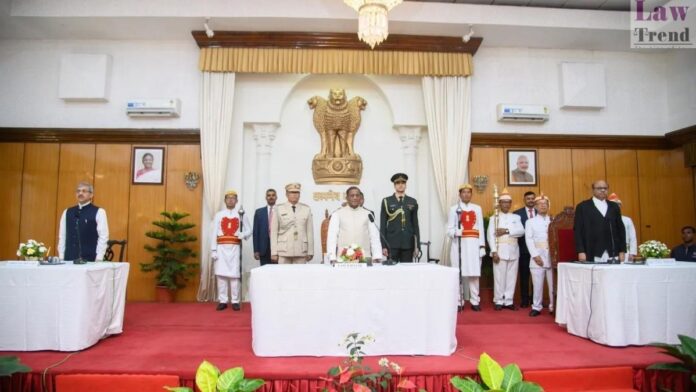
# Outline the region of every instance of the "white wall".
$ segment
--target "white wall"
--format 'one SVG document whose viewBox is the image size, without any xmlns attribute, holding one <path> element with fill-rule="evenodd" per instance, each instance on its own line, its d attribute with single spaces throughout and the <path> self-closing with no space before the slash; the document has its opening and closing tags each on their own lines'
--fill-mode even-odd
<svg viewBox="0 0 696 392">
<path fill-rule="evenodd" d="M 668 104 L 669 126 L 669 130 L 676 130 L 695 125 L 696 123 L 696 51 L 688 49 L 671 51 L 667 56 L 667 72 L 669 76 L 667 81 L 668 89 Z"/>
<path fill-rule="evenodd" d="M 193 40 L 179 41 L 62 41 L 40 40 L 0 40 L 0 127 L 7 127 L 154 128 L 198 128 L 198 95 L 200 79 L 198 68 L 198 48 Z M 113 56 L 108 102 L 65 102 L 58 98 L 60 56 L 67 53 L 106 54 Z M 126 100 L 136 98 L 180 98 L 182 102 L 181 118 L 165 119 L 132 119 L 125 115 Z"/>
</svg>

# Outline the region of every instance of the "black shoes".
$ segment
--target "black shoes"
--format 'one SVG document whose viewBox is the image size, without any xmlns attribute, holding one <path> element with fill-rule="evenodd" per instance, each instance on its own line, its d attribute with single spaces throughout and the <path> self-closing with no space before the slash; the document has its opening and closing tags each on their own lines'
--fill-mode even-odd
<svg viewBox="0 0 696 392">
<path fill-rule="evenodd" d="M 513 305 L 505 305 L 507 306 L 503 306 L 503 308 L 509 310 L 515 311 L 518 309 Z"/>
<path fill-rule="evenodd" d="M 497 311 L 501 311 L 503 309 L 503 305 L 496 304 L 494 309 Z"/>
<path fill-rule="evenodd" d="M 529 316 L 532 317 L 536 317 L 540 315 L 541 313 L 541 312 L 536 310 L 532 310 L 531 312 L 530 310 Z"/>
<path fill-rule="evenodd" d="M 216 308 L 217 311 L 221 311 L 227 308 L 228 305 L 225 303 L 219 303 Z"/>
<path fill-rule="evenodd" d="M 471 309 L 476 312 L 480 312 L 481 311 L 481 307 L 478 305 L 471 305 Z"/>
<path fill-rule="evenodd" d="M 530 306 L 530 302 L 528 301 L 522 301 L 520 307 L 523 308 L 528 308 Z"/>
<path fill-rule="evenodd" d="M 241 307 L 239 303 L 233 303 L 232 306 L 233 311 L 240 311 Z"/>
<path fill-rule="evenodd" d="M 461 312 L 463 310 L 463 306 L 462 305 L 458 305 L 457 310 L 457 312 Z"/>
</svg>

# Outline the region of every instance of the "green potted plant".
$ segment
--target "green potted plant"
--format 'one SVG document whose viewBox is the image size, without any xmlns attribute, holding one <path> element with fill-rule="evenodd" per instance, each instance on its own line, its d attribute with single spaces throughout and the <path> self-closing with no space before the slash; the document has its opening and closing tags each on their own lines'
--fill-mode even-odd
<svg viewBox="0 0 696 392">
<path fill-rule="evenodd" d="M 496 391 L 501 392 L 540 392 L 544 390 L 538 385 L 531 382 L 523 381 L 523 377 L 519 367 L 515 364 L 509 364 L 503 368 L 493 359 L 486 353 L 482 353 L 478 365 L 478 371 L 482 381 L 481 385 L 470 377 L 463 378 L 456 376 L 449 381 L 458 391 L 468 392 Z"/>
<path fill-rule="evenodd" d="M 160 230 L 145 232 L 146 237 L 158 240 L 156 247 L 148 244 L 143 247 L 153 254 L 153 261 L 148 263 L 140 263 L 141 270 L 145 272 L 157 271 L 156 281 L 157 297 L 159 302 L 173 302 L 176 290 L 184 287 L 189 278 L 193 276 L 199 263 L 193 262 L 187 262 L 189 258 L 195 258 L 195 254 L 192 249 L 187 247 L 187 243 L 193 242 L 198 239 L 187 232 L 196 224 L 180 222 L 189 215 L 188 213 L 172 212 L 164 211 L 159 214 L 165 219 L 151 222 Z"/>
<path fill-rule="evenodd" d="M 195 378 L 196 385 L 201 392 L 252 392 L 262 387 L 266 382 L 261 379 L 246 379 L 243 368 L 237 367 L 229 369 L 222 373 L 218 368 L 211 363 L 204 360 L 198 367 Z M 193 392 L 193 389 L 186 387 L 164 387 L 165 390 L 176 392 Z"/>
<path fill-rule="evenodd" d="M 663 349 L 662 353 L 670 356 L 680 361 L 680 362 L 657 363 L 649 366 L 647 369 L 652 370 L 661 370 L 681 372 L 689 375 L 693 387 L 696 387 L 696 339 L 685 335 L 678 335 L 681 344 L 674 345 L 661 343 L 652 343 L 651 346 Z"/>
</svg>

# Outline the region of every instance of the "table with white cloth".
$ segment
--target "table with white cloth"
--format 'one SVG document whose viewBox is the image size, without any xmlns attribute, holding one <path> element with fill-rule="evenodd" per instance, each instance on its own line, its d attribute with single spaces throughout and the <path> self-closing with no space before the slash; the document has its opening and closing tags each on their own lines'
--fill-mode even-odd
<svg viewBox="0 0 696 392">
<path fill-rule="evenodd" d="M 66 264 L 62 265 L 25 265 L 0 262 L 0 347 L 0 351 L 29 351 L 42 350 L 75 351 L 90 347 L 106 336 L 122 332 L 126 291 L 129 269 L 129 263 L 95 262 L 79 265 Z"/>
<path fill-rule="evenodd" d="M 457 317 L 458 283 L 457 269 L 425 263 L 409 263 L 392 266 L 377 265 L 365 268 L 343 268 L 320 264 L 292 265 L 267 265 L 251 270 L 250 295 L 252 307 L 252 321 L 253 351 L 258 356 L 348 356 L 347 351 L 342 343 L 349 333 L 372 336 L 375 340 L 363 348 L 368 355 L 450 355 L 455 351 L 457 344 L 455 333 Z"/>
<path fill-rule="evenodd" d="M 675 344 L 679 342 L 677 334 L 696 336 L 696 263 L 678 262 L 673 265 L 655 266 L 622 264 L 618 265 L 558 263 L 558 278 L 556 322 L 566 326 L 569 333 L 611 346 L 645 345 L 656 342 Z"/>
</svg>

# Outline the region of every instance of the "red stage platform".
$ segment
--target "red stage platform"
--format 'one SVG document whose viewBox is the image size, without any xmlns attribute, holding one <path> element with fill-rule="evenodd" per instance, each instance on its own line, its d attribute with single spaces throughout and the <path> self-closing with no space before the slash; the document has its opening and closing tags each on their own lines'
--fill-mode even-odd
<svg viewBox="0 0 696 392">
<path fill-rule="evenodd" d="M 329 368 L 338 364 L 341 357 L 320 357 L 262 358 L 254 356 L 251 347 L 250 305 L 245 304 L 241 312 L 215 311 L 215 304 L 191 303 L 166 304 L 144 303 L 127 303 L 124 330 L 121 335 L 110 337 L 83 351 L 73 353 L 51 352 L 0 352 L 0 355 L 16 355 L 34 371 L 29 375 L 19 375 L 0 381 L 0 390 L 35 391 L 54 391 L 55 375 L 81 373 L 135 374 L 166 374 L 179 376 L 183 385 L 192 386 L 196 368 L 203 359 L 208 360 L 223 370 L 234 366 L 243 366 L 247 377 L 264 379 L 268 382 L 262 391 L 317 391 L 323 384 L 319 379 Z M 405 369 L 405 375 L 430 392 L 454 390 L 448 382 L 453 375 L 474 375 L 480 353 L 486 352 L 503 365 L 514 362 L 524 371 L 548 369 L 562 369 L 631 366 L 634 370 L 634 388 L 645 391 L 657 390 L 655 384 L 658 380 L 675 391 L 685 390 L 685 378 L 678 374 L 659 374 L 643 369 L 653 363 L 670 359 L 651 347 L 610 348 L 571 335 L 553 322 L 553 318 L 546 313 L 536 318 L 527 317 L 528 310 L 510 311 L 494 311 L 491 306 L 483 306 L 483 312 L 476 313 L 468 309 L 459 314 L 457 330 L 458 349 L 451 357 L 389 357 Z M 375 363 L 378 358 L 368 358 Z"/>
</svg>

